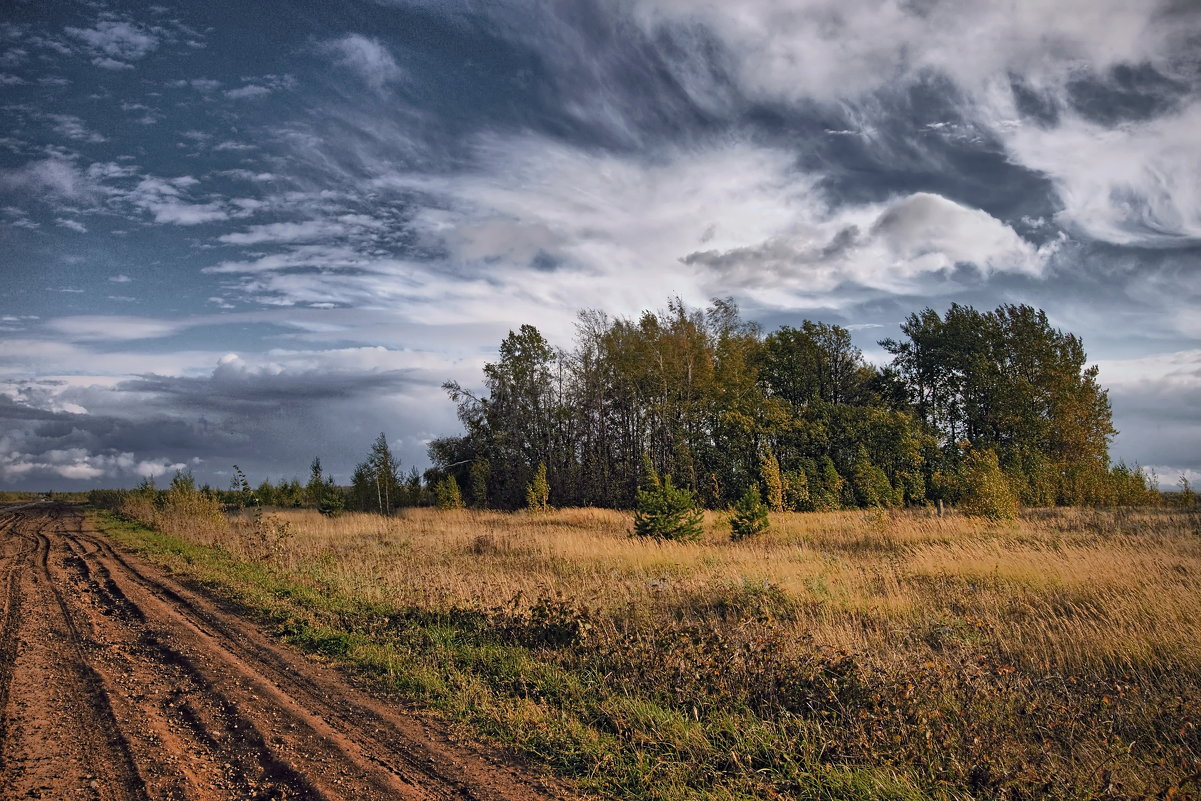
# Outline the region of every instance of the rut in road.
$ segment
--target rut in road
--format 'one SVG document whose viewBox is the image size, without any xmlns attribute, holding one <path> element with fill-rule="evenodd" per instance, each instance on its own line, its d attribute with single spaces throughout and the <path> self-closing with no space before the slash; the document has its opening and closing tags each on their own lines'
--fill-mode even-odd
<svg viewBox="0 0 1201 801">
<path fill-rule="evenodd" d="M 136 557 L 124 554 L 84 524 L 82 513 L 67 505 L 39 504 L 0 510 L 0 801 L 35 798 L 128 799 L 319 799 L 324 800 L 567 799 L 569 792 L 482 746 L 453 741 L 442 724 L 408 715 L 352 687 L 335 672 L 275 643 L 250 623 Z"/>
</svg>

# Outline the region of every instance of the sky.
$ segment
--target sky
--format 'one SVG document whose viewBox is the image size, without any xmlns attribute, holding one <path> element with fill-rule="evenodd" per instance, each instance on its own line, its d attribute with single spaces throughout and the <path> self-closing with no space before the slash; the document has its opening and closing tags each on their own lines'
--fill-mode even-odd
<svg viewBox="0 0 1201 801">
<path fill-rule="evenodd" d="M 678 297 L 693 307 L 729 296 L 767 329 L 811 319 L 847 326 L 870 361 L 885 362 L 878 340 L 897 336 L 907 314 L 958 302 L 984 309 L 1019 302 L 1045 309 L 1053 325 L 1080 335 L 1115 408 L 1113 457 L 1154 468 L 1163 484 L 1201 476 L 1201 9 L 1197 0 L 541 0 L 136 4 L 5 0 L 0 26 L 0 490 L 129 486 L 189 469 L 199 480 L 225 487 L 235 463 L 254 481 L 306 476 L 314 455 L 342 482 L 382 430 L 405 466 L 427 467 L 426 443 L 459 428 L 441 382 L 475 386 L 507 331 L 531 322 L 555 344 L 569 347 L 580 308 L 632 316 Z"/>
</svg>

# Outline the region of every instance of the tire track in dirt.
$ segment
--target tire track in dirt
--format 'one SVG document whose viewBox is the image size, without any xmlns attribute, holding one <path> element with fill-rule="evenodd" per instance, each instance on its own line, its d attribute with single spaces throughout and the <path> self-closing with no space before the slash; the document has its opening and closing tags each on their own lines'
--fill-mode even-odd
<svg viewBox="0 0 1201 801">
<path fill-rule="evenodd" d="M 5 714 L 17 644 L 17 624 L 21 610 L 21 599 L 18 584 L 21 569 L 34 549 L 33 544 L 24 538 L 10 534 L 22 515 L 17 510 L 2 510 L 0 514 L 0 562 L 3 575 L 0 584 L 3 588 L 3 607 L 0 611 L 0 733 L 6 729 Z M 0 748 L 0 777 L 4 776 L 4 752 Z"/>
<path fill-rule="evenodd" d="M 352 687 L 335 672 L 275 643 L 249 622 L 195 588 L 185 586 L 156 567 L 123 553 L 85 525 L 79 511 L 60 505 L 44 505 L 36 510 L 0 511 L 0 581 L 5 582 L 4 645 L 0 655 L 16 680 L 7 703 L 0 697 L 0 715 L 14 714 L 14 725 L 0 728 L 0 800 L 39 797 L 143 798 L 218 801 L 222 799 L 313 799 L 317 801 L 404 799 L 408 801 L 569 798 L 569 792 L 483 747 L 455 741 L 444 724 L 410 716 Z M 66 706 L 84 706 L 89 726 L 100 733 L 90 741 L 48 728 L 54 714 L 37 715 L 36 679 L 54 673 L 55 652 L 75 667 L 52 676 L 63 689 L 41 702 L 52 714 Z M 58 753 L 58 762 L 84 759 L 106 767 L 88 769 L 69 764 L 59 785 L 31 787 L 21 770 L 5 771 L 6 753 L 37 763 L 39 749 Z M 60 627 L 63 643 L 39 630 L 32 615 L 14 612 L 27 607 Z M 58 648 L 31 645 L 36 637 Z M 96 780 L 102 769 L 113 779 Z"/>
<path fill-rule="evenodd" d="M 124 736 L 115 720 L 102 680 L 90 665 L 88 651 L 90 627 L 80 624 L 52 577 L 51 540 L 45 518 L 31 511 L 16 518 L 4 534 L 6 552 L 19 551 L 8 577 L 14 590 L 8 611 L 19 610 L 7 623 L 5 660 L 7 684 L 0 731 L 0 791 L 12 798 L 83 798 L 139 801 L 148 798 Z"/>
</svg>

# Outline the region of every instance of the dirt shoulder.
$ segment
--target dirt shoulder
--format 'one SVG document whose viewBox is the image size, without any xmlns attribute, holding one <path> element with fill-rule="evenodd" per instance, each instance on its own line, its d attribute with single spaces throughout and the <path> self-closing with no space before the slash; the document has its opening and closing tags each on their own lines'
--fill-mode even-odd
<svg viewBox="0 0 1201 801">
<path fill-rule="evenodd" d="M 64 505 L 38 504 L 0 510 L 0 798 L 191 799 L 557 799 L 573 797 L 566 789 L 484 746 L 462 742 L 436 721 L 408 715 L 354 688 L 341 675 L 269 639 L 252 623 L 224 609 L 147 562 L 123 552 L 87 526 L 79 510 Z"/>
</svg>

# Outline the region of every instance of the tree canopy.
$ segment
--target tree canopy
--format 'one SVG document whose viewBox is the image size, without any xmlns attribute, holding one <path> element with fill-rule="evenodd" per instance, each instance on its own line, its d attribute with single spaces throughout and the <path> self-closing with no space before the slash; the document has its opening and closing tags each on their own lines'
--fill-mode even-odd
<svg viewBox="0 0 1201 801">
<path fill-rule="evenodd" d="M 523 325 L 501 342 L 498 360 L 485 366 L 481 393 L 452 382 L 443 385 L 458 408 L 463 433 L 430 444 L 434 471 L 472 489 L 473 505 L 519 509 L 540 465 L 545 465 L 550 504 L 633 507 L 644 455 L 656 471 L 709 507 L 727 507 L 755 486 L 775 509 L 916 504 L 957 499 L 968 450 L 993 452 L 1016 495 L 1026 504 L 1100 502 L 1113 476 L 1107 450 L 1114 431 L 1109 403 L 1078 337 L 1052 328 L 1044 311 L 1008 304 L 988 313 L 954 304 L 942 316 L 930 308 L 909 316 L 901 327 L 903 338 L 880 342 L 893 361 L 880 369 L 867 363 L 844 327 L 806 320 L 765 334 L 726 299 L 700 311 L 675 300 L 662 311 L 625 320 L 592 310 L 580 312 L 572 348 L 556 350 L 533 325 Z"/>
</svg>

